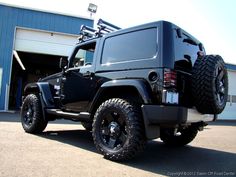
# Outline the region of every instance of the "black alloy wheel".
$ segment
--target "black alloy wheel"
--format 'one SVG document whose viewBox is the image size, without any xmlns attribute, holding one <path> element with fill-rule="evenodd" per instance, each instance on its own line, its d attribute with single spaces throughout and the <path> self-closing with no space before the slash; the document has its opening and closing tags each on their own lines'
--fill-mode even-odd
<svg viewBox="0 0 236 177">
<path fill-rule="evenodd" d="M 161 129 L 161 135 L 160 137 L 161 139 L 166 145 L 171 146 L 182 146 L 186 145 L 192 141 L 196 136 L 198 132 L 198 129 L 195 127 L 189 126 L 191 127 L 183 128 L 185 129 L 181 128 L 176 129 L 174 128 L 169 128 Z"/>
<path fill-rule="evenodd" d="M 23 102 L 21 110 L 21 121 L 23 129 L 28 133 L 34 133 L 32 134 L 41 133 L 46 127 L 48 122 L 43 116 L 41 104 L 39 97 L 37 94 L 30 94 L 26 96 Z"/>
<path fill-rule="evenodd" d="M 144 149 L 146 142 L 143 120 L 141 115 L 140 107 L 133 103 L 128 99 L 125 100 L 120 98 L 113 98 L 106 101 L 100 105 L 96 112 L 94 117 L 93 128 L 92 132 L 95 145 L 99 152 L 103 154 L 105 158 L 116 161 L 120 161 L 127 160 L 132 158 Z"/>
<path fill-rule="evenodd" d="M 23 121 L 23 122 L 25 125 L 26 126 L 30 127 L 32 125 L 33 121 L 33 116 L 35 111 L 32 103 L 31 102 L 27 102 L 22 109 Z"/>
<path fill-rule="evenodd" d="M 216 91 L 215 93 L 217 98 L 220 105 L 223 105 L 225 100 L 225 97 L 228 96 L 224 94 L 226 94 L 226 85 L 225 81 L 224 68 L 221 66 L 220 66 L 216 68 L 215 77 L 216 77 L 215 81 L 215 85 Z"/>
<path fill-rule="evenodd" d="M 117 110 L 113 109 L 114 110 L 110 110 L 103 115 L 103 119 L 100 126 L 100 135 L 105 146 L 109 148 L 111 150 L 117 150 L 121 148 L 125 143 L 127 139 L 127 126 L 125 121 L 125 117 L 122 114 L 122 113 Z"/>
</svg>

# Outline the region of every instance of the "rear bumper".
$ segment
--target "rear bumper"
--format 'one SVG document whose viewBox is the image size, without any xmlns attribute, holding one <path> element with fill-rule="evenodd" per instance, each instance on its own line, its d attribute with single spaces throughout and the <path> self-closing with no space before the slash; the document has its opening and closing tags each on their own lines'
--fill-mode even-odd
<svg viewBox="0 0 236 177">
<path fill-rule="evenodd" d="M 184 124 L 189 123 L 204 122 L 208 122 L 213 121 L 216 119 L 216 115 L 208 114 L 202 114 L 197 111 L 194 109 L 189 109 L 185 107 L 173 106 L 153 105 L 142 105 L 142 111 L 144 119 L 146 125 L 152 125 L 171 124 L 169 125 L 176 124 Z"/>
</svg>

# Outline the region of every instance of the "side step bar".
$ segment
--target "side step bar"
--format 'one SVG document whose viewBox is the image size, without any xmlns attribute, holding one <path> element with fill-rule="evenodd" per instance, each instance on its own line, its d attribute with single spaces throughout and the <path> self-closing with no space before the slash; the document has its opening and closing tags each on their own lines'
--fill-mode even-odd
<svg viewBox="0 0 236 177">
<path fill-rule="evenodd" d="M 75 121 L 78 121 L 91 122 L 90 115 L 91 114 L 87 112 L 73 113 L 69 112 L 65 112 L 61 110 L 57 109 L 46 109 L 46 112 L 49 114 L 55 115 L 61 118 L 68 119 Z"/>
</svg>

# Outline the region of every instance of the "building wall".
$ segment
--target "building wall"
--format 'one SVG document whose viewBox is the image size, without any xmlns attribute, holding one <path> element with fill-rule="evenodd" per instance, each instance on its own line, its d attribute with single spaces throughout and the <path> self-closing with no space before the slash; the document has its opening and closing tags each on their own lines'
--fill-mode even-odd
<svg viewBox="0 0 236 177">
<path fill-rule="evenodd" d="M 236 77 L 236 70 L 232 70 L 236 68 L 236 66 L 234 65 L 229 66 L 229 64 L 227 64 L 228 72 L 228 80 L 229 84 L 228 97 L 228 101 L 224 110 L 218 117 L 219 117 L 219 119 L 232 119 L 236 120 L 236 81 L 235 83 Z"/>
<path fill-rule="evenodd" d="M 31 10 L 13 7 L 2 5 L 0 3 L 0 74 L 2 73 L 2 77 L 0 76 L 0 81 L 2 80 L 1 84 L 0 93 L 0 110 L 4 109 L 6 85 L 10 83 L 12 54 L 12 50 L 13 50 L 15 30 L 17 26 L 20 27 L 30 28 L 49 31 L 56 32 L 72 34 L 78 34 L 80 30 L 80 25 L 84 24 L 88 26 L 93 26 L 93 21 L 88 19 L 75 17 L 56 14 L 50 13 Z"/>
<path fill-rule="evenodd" d="M 235 95 L 236 97 L 236 71 L 228 70 L 228 74 L 229 86 L 229 90 L 228 94 L 231 95 Z"/>
</svg>

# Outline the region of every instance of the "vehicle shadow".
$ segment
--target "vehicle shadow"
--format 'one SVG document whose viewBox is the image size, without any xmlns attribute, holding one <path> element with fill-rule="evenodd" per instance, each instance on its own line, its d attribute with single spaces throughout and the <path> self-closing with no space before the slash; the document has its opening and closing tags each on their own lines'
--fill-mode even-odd
<svg viewBox="0 0 236 177">
<path fill-rule="evenodd" d="M 181 176 L 208 176 L 213 174 L 211 172 L 215 173 L 215 176 L 219 172 L 232 172 L 236 175 L 236 170 L 235 166 L 236 162 L 236 154 L 232 153 L 215 150 L 205 148 L 190 146 L 181 147 L 177 148 L 169 147 L 165 146 L 162 142 L 152 141 L 148 143 L 148 145 L 144 153 L 137 158 L 131 162 L 127 162 L 126 164 L 136 168 L 142 169 L 150 171 L 154 173 L 166 175 L 171 176 L 178 176 L 177 172 L 180 172 Z M 185 174 L 182 172 L 190 172 Z"/>
<path fill-rule="evenodd" d="M 20 113 L 18 112 L 0 112 L 0 122 L 21 122 L 21 120 Z M 80 123 L 64 119 L 58 119 L 52 122 L 48 122 L 50 123 L 57 124 L 78 124 Z"/>
<path fill-rule="evenodd" d="M 94 145 L 92 136 L 91 132 L 84 130 L 78 129 L 80 130 L 68 130 L 50 131 L 46 131 L 38 135 L 38 136 L 52 140 L 58 141 L 64 143 L 88 150 L 94 152 L 96 152 L 96 149 Z"/>
<path fill-rule="evenodd" d="M 15 112 L 11 113 L 0 112 L 0 122 L 20 122 L 20 116 L 18 112 L 16 114 Z"/>
<path fill-rule="evenodd" d="M 209 122 L 209 125 L 216 126 L 236 126 L 236 120 L 218 120 L 214 122 Z"/>
<path fill-rule="evenodd" d="M 162 142 L 156 141 L 150 141 L 147 145 L 147 147 L 144 152 L 131 161 L 121 163 L 135 168 L 140 169 L 154 173 L 163 175 L 172 176 L 176 176 L 178 171 L 183 174 L 179 176 L 190 176 L 195 175 L 207 176 L 215 174 L 216 175 L 223 172 L 223 173 L 232 172 L 235 176 L 236 170 L 235 166 L 236 162 L 236 154 L 227 152 L 198 147 L 190 146 L 181 147 L 177 148 L 173 148 L 165 146 Z M 92 136 L 90 132 L 83 130 L 64 130 L 62 131 L 47 131 L 40 135 L 41 137 L 65 143 L 94 152 L 97 152 L 93 143 Z M 185 174 L 184 172 L 189 172 Z"/>
</svg>

